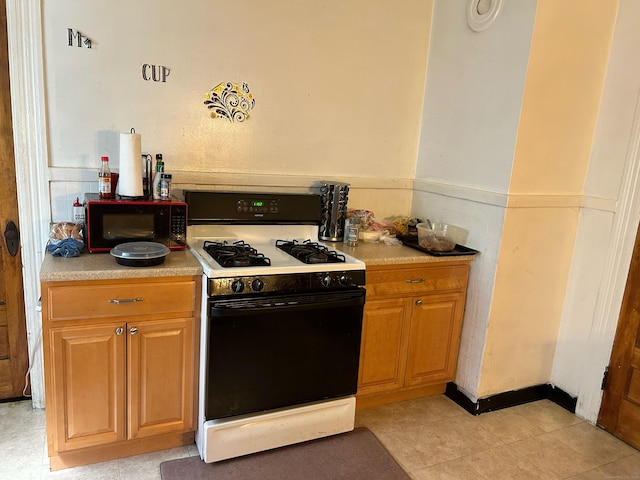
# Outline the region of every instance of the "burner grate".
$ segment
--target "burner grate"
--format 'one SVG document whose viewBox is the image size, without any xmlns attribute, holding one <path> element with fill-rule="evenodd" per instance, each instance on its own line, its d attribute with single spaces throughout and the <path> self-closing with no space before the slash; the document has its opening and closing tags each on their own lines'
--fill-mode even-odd
<svg viewBox="0 0 640 480">
<path fill-rule="evenodd" d="M 229 245 L 227 242 L 205 241 L 203 248 L 210 256 L 224 268 L 258 266 L 270 266 L 271 262 L 269 258 L 260 253 L 250 245 L 241 240 Z"/>
<path fill-rule="evenodd" d="M 284 251 L 304 263 L 309 264 L 336 263 L 345 263 L 345 256 L 329 249 L 325 246 L 307 239 L 301 243 L 295 240 L 290 241 L 286 240 L 276 240 L 276 247 Z"/>
</svg>

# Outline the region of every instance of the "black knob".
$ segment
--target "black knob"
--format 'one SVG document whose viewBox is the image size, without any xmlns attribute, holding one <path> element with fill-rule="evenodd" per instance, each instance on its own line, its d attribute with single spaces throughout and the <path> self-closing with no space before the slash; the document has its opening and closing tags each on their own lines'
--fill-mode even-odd
<svg viewBox="0 0 640 480">
<path fill-rule="evenodd" d="M 231 288 L 234 293 L 241 293 L 244 289 L 244 285 L 242 281 L 243 280 L 234 280 L 231 285 Z"/>
<path fill-rule="evenodd" d="M 354 283 L 353 282 L 351 278 L 347 273 L 343 274 L 339 277 L 339 281 L 340 285 L 345 286 L 350 286 Z"/>
<path fill-rule="evenodd" d="M 251 284 L 251 289 L 257 292 L 258 292 L 262 290 L 264 286 L 264 282 L 262 280 L 258 279 L 254 279 Z"/>
<path fill-rule="evenodd" d="M 332 279 L 330 274 L 327 273 L 321 277 L 321 285 L 327 288 L 331 286 Z"/>
</svg>

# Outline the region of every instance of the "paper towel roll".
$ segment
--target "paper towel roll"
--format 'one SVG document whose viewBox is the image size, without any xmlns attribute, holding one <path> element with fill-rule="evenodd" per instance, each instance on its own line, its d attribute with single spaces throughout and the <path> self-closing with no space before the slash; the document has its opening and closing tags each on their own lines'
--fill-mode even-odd
<svg viewBox="0 0 640 480">
<path fill-rule="evenodd" d="M 143 197 L 141 152 L 141 138 L 140 134 L 134 133 L 120 133 L 120 155 L 119 172 L 118 195 L 128 197 Z"/>
</svg>

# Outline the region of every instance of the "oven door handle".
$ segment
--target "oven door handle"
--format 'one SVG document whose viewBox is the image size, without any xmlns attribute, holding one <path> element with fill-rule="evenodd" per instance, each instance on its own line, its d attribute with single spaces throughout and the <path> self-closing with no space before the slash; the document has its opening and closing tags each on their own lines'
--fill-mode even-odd
<svg viewBox="0 0 640 480">
<path fill-rule="evenodd" d="M 268 313 L 285 309 L 289 312 L 307 310 L 311 308 L 316 308 L 320 305 L 324 308 L 337 308 L 364 305 L 366 296 L 363 287 L 347 292 L 338 292 L 295 295 L 281 295 L 270 297 L 256 297 L 221 299 L 223 300 L 209 299 L 209 314 L 213 317 L 246 315 L 249 311 L 253 314 Z"/>
</svg>

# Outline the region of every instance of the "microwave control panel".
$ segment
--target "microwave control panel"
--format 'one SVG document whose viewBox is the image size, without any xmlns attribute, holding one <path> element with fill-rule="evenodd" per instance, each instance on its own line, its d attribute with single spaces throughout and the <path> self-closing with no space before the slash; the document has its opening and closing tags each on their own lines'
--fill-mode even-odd
<svg viewBox="0 0 640 480">
<path fill-rule="evenodd" d="M 172 246 L 177 247 L 182 247 L 186 246 L 187 230 L 187 204 L 175 203 L 171 205 L 170 222 L 170 238 Z"/>
</svg>

